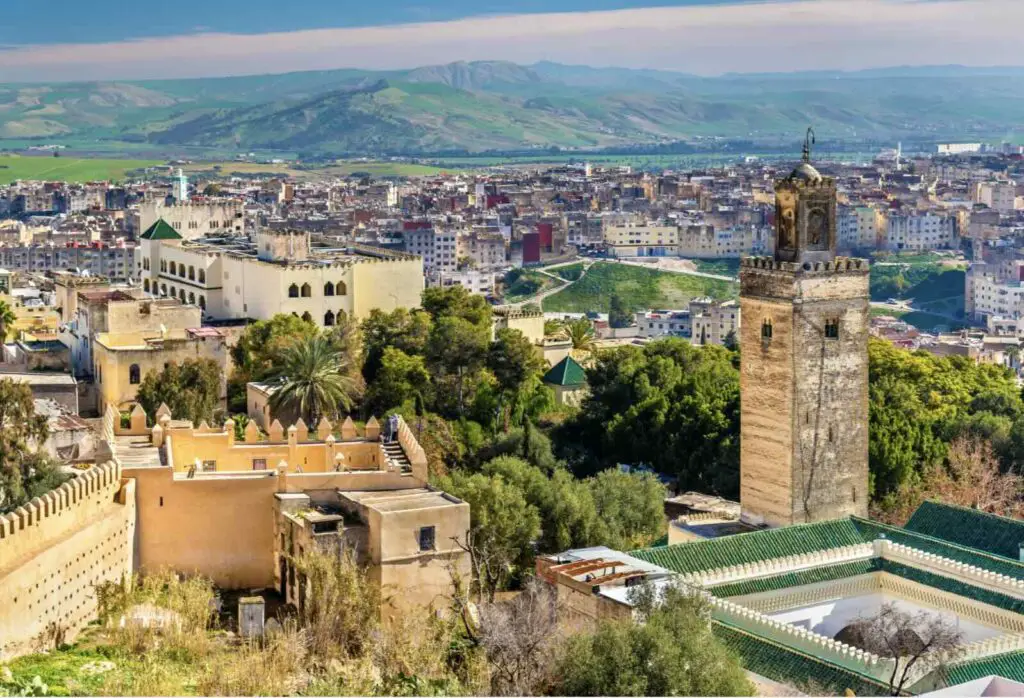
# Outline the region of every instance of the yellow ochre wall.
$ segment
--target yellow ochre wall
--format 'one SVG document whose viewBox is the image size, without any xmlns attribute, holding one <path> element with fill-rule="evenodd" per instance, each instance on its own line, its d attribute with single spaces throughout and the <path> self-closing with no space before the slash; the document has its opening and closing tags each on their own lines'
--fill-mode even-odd
<svg viewBox="0 0 1024 698">
<path fill-rule="evenodd" d="M 139 570 L 145 572 L 168 568 L 184 573 L 200 572 L 218 585 L 230 589 L 260 588 L 272 585 L 274 580 L 274 498 L 279 483 L 275 471 L 270 470 L 263 476 L 174 479 L 171 468 L 139 468 L 125 470 L 126 477 L 135 478 L 138 515 L 137 555 Z"/>
<path fill-rule="evenodd" d="M 97 606 L 95 586 L 107 581 L 118 581 L 132 571 L 136 508 L 133 482 L 122 482 L 120 467 L 114 462 L 96 466 L 73 480 L 5 516 L 0 516 L 0 598 L 4 599 L 0 622 L 0 660 L 47 647 L 41 643 L 48 626 L 61 628 L 65 641 L 69 641 L 88 623 L 96 618 Z"/>
</svg>

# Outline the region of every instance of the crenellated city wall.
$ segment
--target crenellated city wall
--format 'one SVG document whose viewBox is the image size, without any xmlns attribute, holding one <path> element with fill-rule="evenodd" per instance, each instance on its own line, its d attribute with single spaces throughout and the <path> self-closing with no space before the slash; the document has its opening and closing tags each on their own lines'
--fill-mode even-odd
<svg viewBox="0 0 1024 698">
<path fill-rule="evenodd" d="M 120 466 L 113 461 L 91 468 L 65 484 L 0 518 L 0 598 L 4 599 L 4 609 L 0 616 L 0 660 L 71 640 L 81 629 L 97 616 L 96 585 L 119 580 L 132 571 L 135 523 L 135 504 L 134 481 L 122 480 Z"/>
</svg>

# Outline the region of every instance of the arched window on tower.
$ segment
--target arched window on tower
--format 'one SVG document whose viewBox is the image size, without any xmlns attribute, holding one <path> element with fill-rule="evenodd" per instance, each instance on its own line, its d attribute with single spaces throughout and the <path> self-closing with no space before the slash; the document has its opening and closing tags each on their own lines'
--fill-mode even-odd
<svg viewBox="0 0 1024 698">
<path fill-rule="evenodd" d="M 299 297 L 299 290 L 297 284 L 291 284 L 288 290 L 288 296 L 291 298 L 295 298 Z"/>
<path fill-rule="evenodd" d="M 324 296 L 335 296 L 335 290 L 334 285 L 330 282 L 326 282 L 324 286 Z"/>
<path fill-rule="evenodd" d="M 195 303 L 195 296 L 193 292 L 189 292 L 188 297 L 188 301 L 190 305 L 194 305 Z"/>
<path fill-rule="evenodd" d="M 837 317 L 826 321 L 824 328 L 824 335 L 826 339 L 837 340 L 839 339 L 839 321 Z"/>
<path fill-rule="evenodd" d="M 301 297 L 307 298 L 311 296 L 311 287 L 308 283 L 304 283 L 301 288 Z"/>
<path fill-rule="evenodd" d="M 150 283 L 149 279 L 145 279 L 143 284 L 144 290 L 145 292 L 149 293 L 150 291 Z"/>
<path fill-rule="evenodd" d="M 129 368 L 129 380 L 130 384 L 135 385 L 139 384 L 141 381 L 141 372 L 139 364 L 132 364 Z"/>
<path fill-rule="evenodd" d="M 198 303 L 200 308 L 205 311 L 206 307 L 206 305 L 205 296 L 201 295 L 198 298 Z"/>
<path fill-rule="evenodd" d="M 170 264 L 170 274 L 175 275 L 177 272 L 177 266 L 175 262 L 171 261 Z"/>
<path fill-rule="evenodd" d="M 339 281 L 336 285 L 336 295 L 341 296 L 347 295 L 347 289 L 346 285 L 343 281 Z"/>
<path fill-rule="evenodd" d="M 762 340 L 771 340 L 773 336 L 773 331 L 772 322 L 770 318 L 765 318 L 762 323 L 761 334 Z"/>
<path fill-rule="evenodd" d="M 186 299 L 186 293 L 185 289 L 180 289 L 179 293 L 179 297 L 182 303 L 185 303 Z"/>
<path fill-rule="evenodd" d="M 195 279 L 195 267 L 191 265 L 188 268 L 188 279 L 194 281 Z"/>
<path fill-rule="evenodd" d="M 328 310 L 325 314 L 324 319 L 324 326 L 329 327 L 335 325 L 335 316 L 332 311 Z"/>
</svg>

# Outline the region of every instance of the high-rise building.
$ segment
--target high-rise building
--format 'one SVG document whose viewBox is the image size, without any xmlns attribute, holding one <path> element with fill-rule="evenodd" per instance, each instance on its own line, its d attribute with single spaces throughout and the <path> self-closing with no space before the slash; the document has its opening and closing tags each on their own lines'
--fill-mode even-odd
<svg viewBox="0 0 1024 698">
<path fill-rule="evenodd" d="M 809 162 L 809 143 L 802 162 L 788 177 L 776 182 L 776 243 L 774 257 L 745 257 L 740 270 L 742 323 L 741 328 L 741 506 L 743 518 L 750 523 L 783 526 L 868 513 L 868 395 L 869 264 L 866 260 L 837 257 L 836 188 L 834 179 L 822 176 Z"/>
</svg>

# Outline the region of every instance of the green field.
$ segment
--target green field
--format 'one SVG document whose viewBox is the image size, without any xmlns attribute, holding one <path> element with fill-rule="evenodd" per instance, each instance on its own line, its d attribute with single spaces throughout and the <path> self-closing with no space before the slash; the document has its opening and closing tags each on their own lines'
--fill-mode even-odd
<svg viewBox="0 0 1024 698">
<path fill-rule="evenodd" d="M 510 303 L 519 303 L 555 286 L 555 280 L 534 270 L 514 269 L 506 276 L 504 301 Z"/>
<path fill-rule="evenodd" d="M 692 298 L 706 296 L 722 299 L 736 298 L 738 291 L 737 284 L 718 280 L 670 272 L 665 272 L 612 262 L 598 262 L 593 265 L 583 278 L 566 289 L 546 298 L 543 303 L 543 310 L 555 312 L 608 312 L 612 295 L 619 295 L 630 310 L 635 311 L 652 308 L 672 309 L 685 307 Z"/>
<path fill-rule="evenodd" d="M 65 157 L 0 155 L 0 183 L 8 183 L 18 179 L 78 182 L 105 180 L 124 180 L 127 172 L 143 168 L 157 166 L 165 163 L 152 160 L 66 158 Z"/>
</svg>

